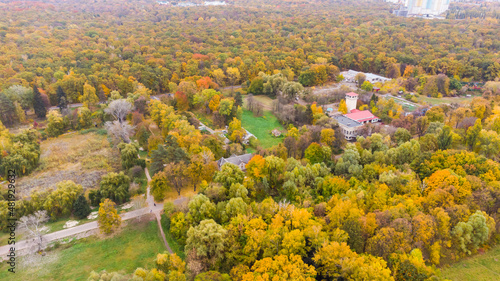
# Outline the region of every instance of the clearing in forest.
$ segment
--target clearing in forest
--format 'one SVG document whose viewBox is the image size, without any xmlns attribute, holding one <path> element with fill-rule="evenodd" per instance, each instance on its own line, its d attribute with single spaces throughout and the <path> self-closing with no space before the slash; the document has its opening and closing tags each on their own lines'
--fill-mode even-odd
<svg viewBox="0 0 500 281">
<path fill-rule="evenodd" d="M 71 180 L 78 184 L 81 184 L 85 189 L 97 186 L 102 176 L 109 172 L 118 170 L 120 167 L 120 157 L 117 149 L 113 149 L 105 134 L 92 132 L 83 134 L 77 132 L 63 135 L 56 138 L 46 140 L 41 143 L 41 154 L 39 167 L 33 173 L 18 180 L 17 186 L 23 195 L 27 196 L 33 188 L 37 188 L 41 190 L 55 186 L 59 182 L 65 180 Z"/>
<path fill-rule="evenodd" d="M 258 117 L 254 116 L 252 112 L 244 109 L 242 116 L 242 127 L 247 130 L 251 133 L 256 136 L 260 143 L 263 148 L 269 148 L 282 142 L 283 137 L 274 137 L 271 133 L 274 129 L 283 130 L 283 126 L 279 122 L 275 116 L 269 111 L 264 111 L 263 117 Z"/>
</svg>

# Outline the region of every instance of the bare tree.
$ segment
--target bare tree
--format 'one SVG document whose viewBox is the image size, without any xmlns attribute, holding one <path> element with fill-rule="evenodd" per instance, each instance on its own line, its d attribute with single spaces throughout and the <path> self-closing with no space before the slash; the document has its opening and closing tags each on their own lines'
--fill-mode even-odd
<svg viewBox="0 0 500 281">
<path fill-rule="evenodd" d="M 19 219 L 19 226 L 26 234 L 28 242 L 31 238 L 35 244 L 38 252 L 42 250 L 44 245 L 43 236 L 48 230 L 44 225 L 44 224 L 49 218 L 47 214 L 47 211 L 43 210 L 44 211 L 38 211 L 31 215 L 25 216 Z"/>
<path fill-rule="evenodd" d="M 117 120 L 112 122 L 109 121 L 105 123 L 105 127 L 108 132 L 108 134 L 112 136 L 113 137 L 115 142 L 118 143 L 122 141 L 126 143 L 130 143 L 130 135 L 133 134 L 134 128 L 134 127 L 130 125 L 127 121 L 123 122 L 120 122 Z"/>
<path fill-rule="evenodd" d="M 119 99 L 111 102 L 105 110 L 104 109 L 105 113 L 112 115 L 117 120 L 122 124 L 129 112 L 133 110 L 134 106 L 126 100 L 124 99 Z"/>
</svg>

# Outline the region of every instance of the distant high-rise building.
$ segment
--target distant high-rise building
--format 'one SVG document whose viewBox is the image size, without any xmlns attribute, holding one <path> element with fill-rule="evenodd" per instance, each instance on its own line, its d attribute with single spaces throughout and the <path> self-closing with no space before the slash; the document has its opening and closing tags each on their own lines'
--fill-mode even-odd
<svg viewBox="0 0 500 281">
<path fill-rule="evenodd" d="M 405 0 L 405 6 L 408 7 L 409 15 L 439 15 L 445 12 L 449 8 L 450 0 Z"/>
<path fill-rule="evenodd" d="M 408 16 L 415 15 L 427 15 L 436 16 L 441 14 L 445 12 L 449 8 L 450 0 L 385 0 L 388 2 L 399 4 L 405 8 L 399 10 L 404 11 L 408 11 Z"/>
</svg>

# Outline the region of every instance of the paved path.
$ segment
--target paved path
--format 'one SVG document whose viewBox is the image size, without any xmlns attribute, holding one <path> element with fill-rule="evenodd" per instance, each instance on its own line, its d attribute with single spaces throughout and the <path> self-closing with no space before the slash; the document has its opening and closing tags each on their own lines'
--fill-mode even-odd
<svg viewBox="0 0 500 281">
<path fill-rule="evenodd" d="M 90 236 L 97 233 L 98 228 L 97 221 L 87 223 L 70 228 L 44 235 L 42 239 L 44 240 L 46 245 L 50 242 L 52 242 L 63 239 L 67 237 L 74 237 L 81 238 Z M 122 220 L 128 220 L 142 216 L 150 213 L 154 213 L 160 229 L 160 231 L 166 247 L 169 252 L 173 253 L 167 242 L 161 225 L 161 217 L 160 215 L 163 209 L 163 204 L 155 204 L 153 197 L 150 194 L 150 188 L 148 184 L 147 193 L 147 199 L 148 207 L 121 214 Z M 16 241 L 15 247 L 17 256 L 25 254 L 31 245 L 26 239 L 21 241 Z M 10 245 L 0 246 L 0 260 L 7 259 L 6 255 L 9 253 Z M 145 172 L 149 182 L 151 179 L 148 171 L 146 167 Z"/>
</svg>

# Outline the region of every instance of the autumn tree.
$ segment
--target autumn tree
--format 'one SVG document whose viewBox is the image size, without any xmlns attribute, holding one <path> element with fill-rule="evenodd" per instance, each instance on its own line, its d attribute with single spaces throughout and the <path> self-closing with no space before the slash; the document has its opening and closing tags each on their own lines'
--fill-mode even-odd
<svg viewBox="0 0 500 281">
<path fill-rule="evenodd" d="M 51 137 L 56 137 L 62 134 L 64 130 L 65 125 L 62 117 L 60 113 L 56 110 L 52 110 L 48 112 L 47 118 L 48 122 L 46 130 L 47 135 Z"/>
<path fill-rule="evenodd" d="M 80 107 L 79 109 L 78 107 L 78 123 L 80 128 L 82 129 L 86 129 L 92 127 L 92 114 L 90 110 L 88 108 L 84 107 Z"/>
<path fill-rule="evenodd" d="M 338 107 L 339 112 L 344 113 L 342 114 L 347 114 L 348 112 L 347 106 L 346 103 L 347 102 L 343 99 L 342 99 L 339 104 L 339 109 Z"/>
<path fill-rule="evenodd" d="M 228 131 L 229 139 L 234 142 L 242 143 L 244 138 L 246 134 L 246 132 L 241 126 L 241 122 L 238 118 L 234 118 L 232 119 L 234 120 L 229 123 Z"/>
<path fill-rule="evenodd" d="M 252 270 L 244 275 L 243 274 L 242 280 L 246 281 L 257 280 L 269 281 L 274 280 L 284 280 L 284 275 L 290 280 L 311 281 L 316 280 L 316 271 L 314 267 L 303 262 L 300 256 L 291 254 L 293 255 L 277 255 L 273 257 L 267 257 L 261 260 L 259 260 L 252 266 Z"/>
<path fill-rule="evenodd" d="M 96 96 L 96 91 L 94 87 L 87 83 L 85 83 L 83 87 L 83 94 L 79 97 L 79 101 L 86 107 L 90 109 L 95 107 L 99 101 L 99 99 L 97 95 Z"/>
<path fill-rule="evenodd" d="M 98 218 L 97 222 L 102 233 L 109 234 L 113 232 L 119 228 L 121 224 L 122 219 L 117 212 L 115 208 L 115 203 L 109 199 L 105 199 L 103 203 L 100 203 L 98 214 Z"/>
</svg>

